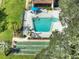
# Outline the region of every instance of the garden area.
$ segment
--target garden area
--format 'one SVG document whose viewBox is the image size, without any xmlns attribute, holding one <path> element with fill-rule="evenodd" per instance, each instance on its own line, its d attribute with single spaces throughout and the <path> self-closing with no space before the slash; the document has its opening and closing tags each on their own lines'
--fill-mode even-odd
<svg viewBox="0 0 79 59">
<path fill-rule="evenodd" d="M 2 0 L 2 4 L 0 4 L 0 42 L 1 40 L 6 41 L 11 41 L 13 36 L 13 32 L 17 32 L 15 31 L 19 29 L 22 27 L 22 22 L 23 14 L 25 6 L 25 0 Z M 1 52 L 0 53 L 0 58 L 3 59 L 33 59 L 34 57 L 35 56 L 30 56 L 22 55 L 22 56 L 10 54 L 11 55 L 5 56 L 5 54 Z"/>
<path fill-rule="evenodd" d="M 1 0 L 3 1 L 1 6 L 0 7 L 0 40 L 11 40 L 13 35 L 11 34 L 22 27 L 22 22 L 23 14 L 25 6 L 25 0 Z"/>
</svg>

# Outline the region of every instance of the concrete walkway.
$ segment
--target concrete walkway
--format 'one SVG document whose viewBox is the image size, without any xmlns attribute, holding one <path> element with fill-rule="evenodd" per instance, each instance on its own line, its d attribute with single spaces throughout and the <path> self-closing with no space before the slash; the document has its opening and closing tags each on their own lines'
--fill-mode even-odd
<svg viewBox="0 0 79 59">
<path fill-rule="evenodd" d="M 0 6 L 1 8 L 2 1 L 4 0 L 0 0 Z"/>
<path fill-rule="evenodd" d="M 26 4 L 25 7 L 27 10 L 29 6 L 29 2 L 31 2 L 31 0 L 26 0 Z"/>
<path fill-rule="evenodd" d="M 24 42 L 31 41 L 31 42 L 35 41 L 38 42 L 36 41 L 43 42 L 49 42 L 51 40 L 30 40 L 27 38 L 21 38 L 15 37 L 14 36 L 13 41 Z"/>
</svg>

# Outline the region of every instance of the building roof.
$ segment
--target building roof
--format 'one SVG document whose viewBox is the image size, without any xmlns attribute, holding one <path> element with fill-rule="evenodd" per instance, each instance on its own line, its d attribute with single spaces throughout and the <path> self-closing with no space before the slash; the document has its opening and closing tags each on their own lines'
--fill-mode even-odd
<svg viewBox="0 0 79 59">
<path fill-rule="evenodd" d="M 47 4 L 51 4 L 52 2 L 52 0 L 32 0 L 32 3 L 35 4 L 45 4 L 43 3 Z"/>
</svg>

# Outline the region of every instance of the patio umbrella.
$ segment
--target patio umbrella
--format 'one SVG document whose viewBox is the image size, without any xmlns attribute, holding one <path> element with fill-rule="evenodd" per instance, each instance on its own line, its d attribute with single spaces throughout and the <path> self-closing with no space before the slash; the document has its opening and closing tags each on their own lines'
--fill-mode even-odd
<svg viewBox="0 0 79 59">
<path fill-rule="evenodd" d="M 39 11 L 41 9 L 37 7 L 32 7 L 33 8 L 30 10 L 34 11 Z"/>
</svg>

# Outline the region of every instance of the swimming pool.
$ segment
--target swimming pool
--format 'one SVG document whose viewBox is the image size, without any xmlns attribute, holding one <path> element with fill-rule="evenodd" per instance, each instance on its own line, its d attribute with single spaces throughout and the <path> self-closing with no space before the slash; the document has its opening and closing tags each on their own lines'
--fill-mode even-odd
<svg viewBox="0 0 79 59">
<path fill-rule="evenodd" d="M 51 27 L 51 25 L 53 22 L 57 22 L 59 20 L 56 18 L 33 18 L 33 22 L 34 30 L 37 32 L 49 32 Z"/>
</svg>

